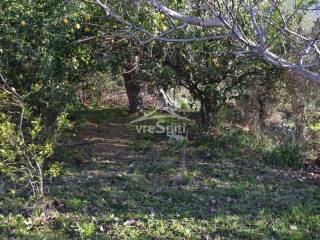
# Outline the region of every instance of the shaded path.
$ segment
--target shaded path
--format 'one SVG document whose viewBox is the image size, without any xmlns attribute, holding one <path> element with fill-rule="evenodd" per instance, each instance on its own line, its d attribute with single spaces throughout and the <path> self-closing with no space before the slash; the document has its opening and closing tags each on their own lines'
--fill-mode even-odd
<svg viewBox="0 0 320 240">
<path fill-rule="evenodd" d="M 100 230 L 96 234 L 100 236 L 110 235 L 114 239 L 212 239 L 216 238 L 231 239 L 292 238 L 296 237 L 306 239 L 320 237 L 320 231 L 317 227 L 320 220 L 320 186 L 306 181 L 304 172 L 289 170 L 279 170 L 266 166 L 247 151 L 241 157 L 205 159 L 197 147 L 191 146 L 187 160 L 188 173 L 182 174 L 177 155 L 169 145 L 163 144 L 156 154 L 153 149 L 159 146 L 158 140 L 148 136 L 139 136 L 127 124 L 133 116 L 126 115 L 110 117 L 107 121 L 98 123 L 88 120 L 76 128 L 76 135 L 82 146 L 75 146 L 74 151 L 80 152 L 81 163 L 68 166 L 63 174 L 51 187 L 53 196 L 63 203 L 62 216 L 69 217 L 67 221 L 94 222 Z M 137 151 L 133 146 L 146 144 L 150 144 L 150 148 Z"/>
</svg>

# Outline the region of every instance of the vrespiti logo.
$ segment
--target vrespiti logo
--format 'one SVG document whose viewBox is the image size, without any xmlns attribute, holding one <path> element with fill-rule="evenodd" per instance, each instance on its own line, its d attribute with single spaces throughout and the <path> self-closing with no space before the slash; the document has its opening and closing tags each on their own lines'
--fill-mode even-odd
<svg viewBox="0 0 320 240">
<path fill-rule="evenodd" d="M 143 133 L 162 134 L 164 133 L 168 135 L 173 134 L 186 134 L 186 121 L 190 121 L 189 119 L 176 113 L 172 107 L 168 107 L 161 105 L 157 105 L 154 110 L 141 117 L 130 122 L 130 124 L 136 124 L 136 129 L 138 133 Z M 166 124 L 169 119 L 173 119 L 178 120 L 174 123 Z M 145 122 L 152 121 L 150 120 L 156 121 L 155 124 L 142 124 Z"/>
</svg>

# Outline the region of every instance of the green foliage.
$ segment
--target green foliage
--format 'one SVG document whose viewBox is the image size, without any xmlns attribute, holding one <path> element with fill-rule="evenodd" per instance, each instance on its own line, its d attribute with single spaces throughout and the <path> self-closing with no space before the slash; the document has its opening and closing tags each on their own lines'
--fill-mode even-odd
<svg viewBox="0 0 320 240">
<path fill-rule="evenodd" d="M 70 210 L 76 210 L 84 206 L 85 202 L 82 200 L 78 198 L 70 198 L 72 199 L 67 199 L 65 203 L 65 206 Z"/>
<path fill-rule="evenodd" d="M 230 53 L 218 54 L 225 49 L 235 51 L 230 40 L 189 44 L 162 44 L 152 41 L 149 45 L 141 46 L 129 39 L 121 39 L 113 33 L 124 34 L 124 29 L 112 19 L 104 20 L 104 13 L 90 1 L 37 1 L 3 0 L 0 6 L 0 72 L 8 76 L 8 82 L 13 91 L 21 93 L 24 103 L 22 107 L 11 99 L 3 90 L 0 95 L 0 239 L 8 239 L 184 239 L 282 239 L 318 239 L 320 235 L 319 202 L 319 187 L 306 181 L 297 182 L 291 178 L 279 183 L 279 176 L 263 168 L 263 163 L 248 157 L 261 153 L 261 147 L 256 137 L 252 133 L 233 128 L 219 129 L 215 137 L 205 137 L 197 128 L 189 143 L 185 140 L 166 145 L 168 141 L 161 141 L 157 147 L 158 154 L 152 155 L 157 136 L 146 134 L 130 143 L 126 149 L 128 126 L 124 124 L 110 135 L 104 136 L 112 127 L 128 121 L 130 117 L 126 109 L 90 109 L 78 111 L 80 93 L 87 92 L 92 108 L 101 108 L 100 99 L 104 92 L 117 90 L 123 83 L 121 78 L 131 57 L 136 54 L 140 54 L 139 81 L 144 85 L 167 87 L 182 85 L 190 91 L 193 98 L 201 102 L 203 111 L 211 122 L 227 103 L 246 98 L 252 84 L 270 86 L 278 80 L 278 71 L 255 57 L 250 58 L 236 57 Z M 109 0 L 115 11 L 124 15 L 124 19 L 136 22 L 151 32 L 158 34 L 181 23 L 167 18 L 142 0 L 140 13 L 132 11 L 134 5 L 125 1 Z M 265 155 L 266 162 L 279 166 L 298 166 L 301 162 L 301 146 L 293 141 L 270 148 Z M 35 194 L 43 194 L 44 184 L 51 189 L 46 193 L 57 200 L 57 206 L 36 209 L 31 214 L 23 197 L 30 185 Z M 96 128 L 101 124 L 103 128 L 81 134 L 74 133 L 75 146 L 57 149 L 57 144 L 64 145 L 69 138 L 64 138 L 63 132 L 75 124 L 79 124 L 79 132 L 87 124 Z M 189 26 L 167 36 L 179 38 L 205 36 L 198 27 Z M 277 30 L 266 28 L 270 49 L 280 53 L 282 47 Z M 194 15 L 196 9 L 185 9 L 185 0 L 172 0 L 167 3 L 169 7 Z M 180 157 L 183 153 L 189 171 L 181 173 Z M 282 24 L 280 15 L 275 9 L 271 16 L 276 25 Z M 111 149 L 125 154 L 122 159 L 110 153 Z M 182 110 L 191 110 L 187 101 L 181 101 Z M 252 28 L 244 28 L 248 36 L 254 38 Z M 94 140 L 103 138 L 103 144 L 87 141 L 87 137 Z M 206 36 L 217 34 L 216 30 L 206 29 Z M 218 121 L 227 122 L 229 116 L 226 112 Z M 86 142 L 87 147 L 77 147 L 78 140 Z M 310 127 L 316 134 L 319 130 L 318 123 Z M 218 201 L 217 207 L 209 208 L 213 199 Z M 177 120 L 167 119 L 163 123 L 172 124 Z M 200 145 L 194 142 L 200 135 Z M 58 216 L 51 215 L 50 211 L 57 212 Z M 256 16 L 259 22 L 263 21 L 262 17 Z M 108 124 L 116 119 L 118 124 Z M 246 15 L 241 9 L 239 15 Z M 294 19 L 297 24 L 302 20 Z"/>
<path fill-rule="evenodd" d="M 276 166 L 291 167 L 296 167 L 301 165 L 303 157 L 302 152 L 302 145 L 292 140 L 279 145 L 275 145 L 272 149 L 266 152 L 264 157 L 267 162 Z"/>
<path fill-rule="evenodd" d="M 10 191 L 15 192 L 26 186 L 30 185 L 32 191 L 34 195 L 38 194 L 43 195 L 44 191 L 43 166 L 47 159 L 52 156 L 55 144 L 59 139 L 63 130 L 70 127 L 70 122 L 66 119 L 67 115 L 65 112 L 59 115 L 50 133 L 45 126 L 41 117 L 35 116 L 27 106 L 21 106 L 21 112 L 18 111 L 18 115 L 14 114 L 10 110 L 16 108 L 13 99 L 8 97 L 5 101 L 0 104 L 0 107 L 6 111 L 0 113 L 0 174 L 5 177 L 6 181 L 9 186 Z M 54 175 L 58 174 L 57 165 L 56 167 L 51 169 L 51 173 Z"/>
<path fill-rule="evenodd" d="M 57 162 L 55 163 L 53 163 L 49 168 L 47 171 L 48 175 L 52 177 L 58 177 L 61 173 L 62 167 L 61 163 Z"/>
<path fill-rule="evenodd" d="M 18 134 L 15 130 L 15 126 L 13 123 L 9 122 L 7 116 L 1 112 L 0 117 L 0 156 L 1 160 L 0 165 L 1 166 L 0 170 L 1 174 L 3 174 L 8 177 L 12 179 L 13 178 L 13 174 L 15 171 L 15 166 L 11 164 L 14 162 L 16 158 L 18 153 L 16 152 L 14 148 L 14 144 L 18 144 L 19 147 L 19 143 L 21 140 Z"/>
<path fill-rule="evenodd" d="M 312 131 L 316 132 L 320 132 L 320 122 L 318 122 L 316 123 L 309 126 L 309 127 Z"/>
<path fill-rule="evenodd" d="M 244 152 L 248 149 L 255 149 L 259 147 L 259 143 L 255 135 L 249 132 L 247 132 L 241 129 L 229 128 L 224 129 L 220 130 L 219 134 L 212 139 L 209 139 L 209 147 L 207 143 L 205 146 L 208 146 L 213 155 L 219 157 L 223 156 L 230 157 L 236 157 L 240 156 L 242 152 Z"/>
<path fill-rule="evenodd" d="M 184 138 L 184 139 L 178 141 L 176 140 L 170 140 L 171 145 L 176 149 L 178 150 L 185 149 L 188 145 L 188 139 Z"/>
<path fill-rule="evenodd" d="M 70 166 L 59 176 L 48 182 L 50 189 L 50 196 L 60 204 L 56 210 L 59 216 L 50 215 L 50 211 L 33 211 L 31 218 L 24 209 L 26 199 L 15 197 L 0 197 L 0 239 L 27 239 L 159 239 L 213 239 L 217 238 L 236 239 L 319 239 L 320 235 L 319 185 L 308 178 L 309 174 L 296 169 L 286 172 L 268 167 L 262 162 L 257 160 L 258 155 L 249 148 L 234 157 L 225 157 L 229 154 L 217 156 L 210 160 L 197 150 L 209 151 L 214 142 L 208 138 L 203 140 L 201 147 L 192 140 L 188 146 L 187 173 L 180 173 L 180 162 L 167 151 L 173 147 L 166 142 L 159 146 L 159 154 L 153 153 L 133 155 L 128 146 L 114 143 L 120 140 L 131 141 L 127 138 L 128 130 L 124 125 L 111 125 L 111 130 L 116 131 L 118 135 L 111 135 L 107 132 L 91 131 L 91 138 L 100 137 L 111 138 L 103 150 L 101 143 L 89 143 L 88 148 L 102 150 L 90 152 L 92 159 L 87 158 L 86 167 L 74 165 Z M 231 129 L 222 131 L 216 146 L 227 147 L 224 152 L 232 152 L 224 143 L 232 142 L 236 148 L 250 146 L 254 143 L 249 133 Z M 111 145 L 114 150 L 125 153 L 121 158 L 108 153 Z M 88 130 L 79 128 L 78 137 L 88 138 L 82 134 Z M 84 151 L 82 146 L 75 146 L 74 152 Z M 131 164 L 133 171 L 127 171 Z M 245 157 L 251 154 L 256 157 Z M 211 206 L 214 200 L 216 205 Z M 131 142 L 138 140 L 134 138 Z"/>
<path fill-rule="evenodd" d="M 81 223 L 77 223 L 73 226 L 74 230 L 78 233 L 81 239 L 86 239 L 92 236 L 95 232 L 95 228 L 96 228 L 94 223 L 92 222 L 83 222 Z"/>
<path fill-rule="evenodd" d="M 151 140 L 146 139 L 142 139 L 137 141 L 136 141 L 132 143 L 130 147 L 131 149 L 132 150 L 136 152 L 142 151 L 146 151 L 150 150 L 153 144 Z"/>
<path fill-rule="evenodd" d="M 70 43 L 89 34 L 85 31 L 86 24 L 79 29 L 75 28 L 76 24 L 82 23 L 86 17 L 86 9 L 91 9 L 89 3 L 81 2 L 74 2 L 67 4 L 58 0 L 48 1 L 41 0 L 36 2 L 28 1 L 4 0 L 0 7 L 0 22 L 3 23 L 0 28 L 1 37 L 0 42 L 1 55 L 0 62 L 0 70 L 8 79 L 9 85 L 13 87 L 25 97 L 25 102 L 31 107 L 33 111 L 41 112 L 45 118 L 45 124 L 49 119 L 50 125 L 59 113 L 67 108 L 69 104 L 74 104 L 76 97 L 74 93 L 76 89 L 76 84 L 80 78 L 80 71 L 85 68 L 94 68 L 95 62 L 91 46 L 85 45 L 70 45 Z"/>
<path fill-rule="evenodd" d="M 98 124 L 103 124 L 107 123 L 116 115 L 118 115 L 124 117 L 128 117 L 128 110 L 125 108 L 118 108 L 106 107 L 108 108 L 98 109 L 94 109 L 96 108 L 90 109 L 80 110 L 74 111 L 70 111 L 69 119 L 78 123 L 84 123 L 88 122 Z"/>
<path fill-rule="evenodd" d="M 56 119 L 56 125 L 57 131 L 62 130 L 68 129 L 72 128 L 72 124 L 70 122 L 69 117 L 68 119 L 69 113 L 65 112 L 63 112 L 59 114 Z"/>
<path fill-rule="evenodd" d="M 52 155 L 52 143 L 48 142 L 43 142 L 42 144 L 38 144 L 37 141 L 40 138 L 42 129 L 41 120 L 38 118 L 31 121 L 31 125 L 27 130 L 30 137 L 30 142 L 26 143 L 17 129 L 17 127 L 14 123 L 10 122 L 10 118 L 8 117 L 0 122 L 0 135 L 1 143 L 0 147 L 1 151 L 1 159 L 10 166 L 19 159 L 24 159 L 25 163 L 31 159 L 32 159 L 37 163 L 42 164 L 44 159 Z"/>
</svg>

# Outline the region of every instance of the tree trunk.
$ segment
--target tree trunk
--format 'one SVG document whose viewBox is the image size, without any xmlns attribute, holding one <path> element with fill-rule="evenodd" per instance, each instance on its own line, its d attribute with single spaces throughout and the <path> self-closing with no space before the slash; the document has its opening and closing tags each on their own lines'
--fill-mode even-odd
<svg viewBox="0 0 320 240">
<path fill-rule="evenodd" d="M 308 82 L 303 80 L 300 76 L 294 75 L 291 73 L 287 73 L 286 77 L 287 77 L 288 84 L 289 90 L 292 96 L 291 104 L 294 123 L 295 123 L 295 140 L 300 141 L 304 136 L 305 125 L 307 124 L 306 113 L 306 104 L 307 98 L 306 87 L 308 83 Z"/>
<path fill-rule="evenodd" d="M 126 90 L 129 104 L 129 111 L 132 113 L 140 112 L 141 114 L 143 111 L 143 102 L 141 94 L 141 87 L 139 79 L 139 67 L 140 57 L 141 56 L 137 55 L 130 58 L 128 62 L 126 67 L 126 71 L 123 75 Z"/>
<path fill-rule="evenodd" d="M 215 111 L 211 104 L 203 101 L 206 101 L 204 100 L 202 101 L 201 102 L 201 108 L 200 110 L 201 114 L 201 118 L 202 124 L 203 126 L 212 127 L 212 126 L 214 119 Z"/>
</svg>

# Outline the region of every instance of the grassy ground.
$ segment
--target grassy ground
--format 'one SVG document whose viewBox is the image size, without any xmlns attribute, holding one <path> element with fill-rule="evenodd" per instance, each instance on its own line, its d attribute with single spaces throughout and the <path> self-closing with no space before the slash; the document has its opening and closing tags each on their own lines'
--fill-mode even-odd
<svg viewBox="0 0 320 240">
<path fill-rule="evenodd" d="M 249 142 L 240 139 L 232 140 L 228 137 L 218 141 L 219 145 L 194 137 L 186 149 L 186 170 L 181 169 L 181 152 L 173 146 L 162 136 L 138 135 L 133 127 L 126 123 L 138 116 L 129 116 L 125 110 L 111 109 L 105 110 L 75 113 L 73 118 L 76 122 L 74 142 L 67 145 L 55 156 L 61 163 L 62 171 L 58 177 L 47 179 L 47 197 L 42 200 L 27 200 L 15 193 L 0 199 L 0 239 L 320 239 L 320 184 L 307 173 L 298 169 L 277 169 L 264 164 L 259 155 L 254 152 Z"/>
</svg>

